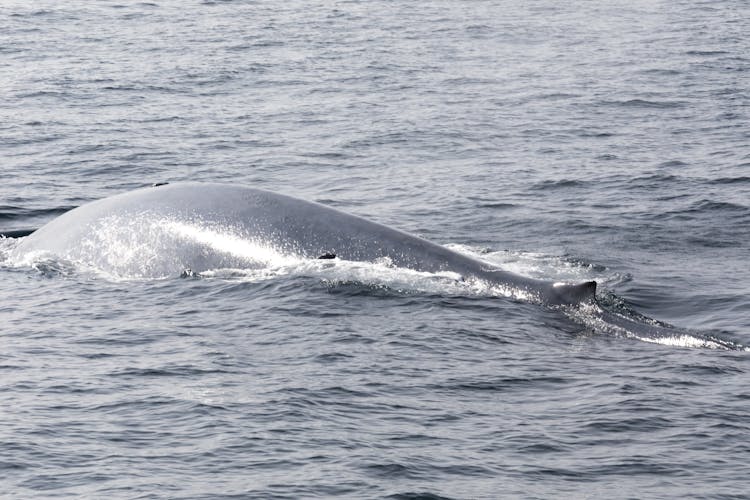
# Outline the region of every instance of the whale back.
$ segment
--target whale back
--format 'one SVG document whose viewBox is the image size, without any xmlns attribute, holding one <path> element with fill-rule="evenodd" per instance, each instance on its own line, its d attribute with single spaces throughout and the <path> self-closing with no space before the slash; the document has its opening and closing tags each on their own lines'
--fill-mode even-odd
<svg viewBox="0 0 750 500">
<path fill-rule="evenodd" d="M 220 184 L 178 183 L 140 189 L 89 203 L 65 213 L 23 239 L 13 252 L 19 255 L 51 254 L 116 276 L 153 278 L 178 275 L 189 269 L 194 272 L 225 268 L 265 267 L 271 264 L 284 264 L 295 259 L 337 258 L 348 261 L 381 262 L 392 266 L 433 273 L 442 272 L 457 273 L 461 278 L 474 277 L 506 288 L 506 295 L 554 305 L 579 303 L 594 297 L 596 282 L 575 285 L 557 284 L 521 276 L 496 269 L 491 265 L 415 236 L 323 205 L 260 189 Z"/>
<path fill-rule="evenodd" d="M 120 274 L 134 274 L 140 276 L 158 276 L 179 273 L 188 268 L 196 272 L 219 267 L 244 267 L 253 263 L 258 254 L 271 252 L 283 256 L 308 259 L 332 254 L 344 260 L 371 261 L 386 258 L 391 265 L 429 272 L 448 271 L 467 273 L 476 263 L 441 246 L 392 228 L 319 204 L 259 189 L 218 184 L 179 183 L 141 189 L 92 202 L 67 212 L 30 235 L 19 244 L 15 252 L 44 252 Z"/>
</svg>

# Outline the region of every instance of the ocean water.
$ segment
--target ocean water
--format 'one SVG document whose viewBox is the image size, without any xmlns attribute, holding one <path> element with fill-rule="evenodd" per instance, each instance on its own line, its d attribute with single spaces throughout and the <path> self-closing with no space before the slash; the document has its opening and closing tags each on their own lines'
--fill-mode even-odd
<svg viewBox="0 0 750 500">
<path fill-rule="evenodd" d="M 0 495 L 4 498 L 677 498 L 746 498 L 750 489 L 750 265 L 750 3 L 730 0 L 704 1 L 360 1 L 10 2 L 0 4 L 0 230 L 32 229 L 85 202 L 160 182 L 207 181 L 258 187 L 312 200 L 413 233 L 515 272 L 552 280 L 597 280 L 598 306 L 558 309 L 510 299 L 451 278 L 369 263 L 307 261 L 154 279 L 107 275 L 61 259 L 12 259 L 17 239 L 0 239 Z M 617 320 L 666 325 L 663 335 L 642 335 Z"/>
</svg>

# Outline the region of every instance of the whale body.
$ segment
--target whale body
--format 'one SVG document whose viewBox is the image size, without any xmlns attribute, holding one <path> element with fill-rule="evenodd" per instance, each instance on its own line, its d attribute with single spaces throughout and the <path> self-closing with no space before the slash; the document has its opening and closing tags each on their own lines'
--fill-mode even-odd
<svg viewBox="0 0 750 500">
<path fill-rule="evenodd" d="M 50 255 L 116 274 L 144 277 L 161 277 L 221 268 L 242 268 L 263 262 L 271 255 L 308 259 L 331 258 L 362 262 L 384 262 L 392 266 L 433 273 L 447 272 L 456 273 L 463 279 L 478 279 L 515 291 L 509 295 L 549 305 L 568 305 L 593 300 L 596 289 L 595 280 L 571 285 L 529 278 L 498 269 L 490 264 L 459 253 L 421 238 L 324 205 L 260 189 L 221 184 L 177 183 L 139 189 L 89 203 L 65 213 L 21 240 L 13 251 L 17 257 L 33 255 Z"/>
</svg>

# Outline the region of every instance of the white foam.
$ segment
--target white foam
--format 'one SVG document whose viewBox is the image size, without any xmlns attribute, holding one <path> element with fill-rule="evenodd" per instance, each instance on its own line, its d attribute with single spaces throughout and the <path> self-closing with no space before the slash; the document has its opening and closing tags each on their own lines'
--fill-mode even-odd
<svg viewBox="0 0 750 500">
<path fill-rule="evenodd" d="M 487 252 L 483 253 L 474 248 L 464 245 L 445 245 L 452 250 L 483 261 L 509 272 L 533 278 L 549 280 L 565 283 L 584 281 L 595 279 L 600 282 L 603 277 L 599 274 L 594 273 L 592 267 L 576 262 L 572 262 L 561 257 L 534 252 L 504 251 Z"/>
<path fill-rule="evenodd" d="M 635 335 L 631 336 L 634 338 L 646 342 L 659 344 L 668 346 L 690 348 L 727 349 L 727 346 L 718 343 L 707 339 L 703 339 L 684 334 L 674 335 L 676 336 L 653 337 L 642 337 Z"/>
</svg>

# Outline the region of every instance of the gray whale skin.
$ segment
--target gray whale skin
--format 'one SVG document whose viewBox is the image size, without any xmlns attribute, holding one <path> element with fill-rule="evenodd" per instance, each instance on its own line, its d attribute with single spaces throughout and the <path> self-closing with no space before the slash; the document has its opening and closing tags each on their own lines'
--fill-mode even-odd
<svg viewBox="0 0 750 500">
<path fill-rule="evenodd" d="M 138 268 L 141 276 L 176 275 L 188 268 L 195 272 L 225 267 L 241 267 L 248 257 L 239 258 L 230 252 L 218 251 L 200 239 L 190 238 L 174 228 L 197 227 L 218 234 L 231 234 L 235 241 L 248 241 L 283 254 L 312 259 L 337 257 L 344 260 L 367 262 L 385 260 L 394 266 L 427 272 L 454 272 L 465 278 L 483 280 L 518 292 L 510 295 L 549 305 L 570 305 L 595 299 L 596 281 L 573 284 L 563 284 L 529 278 L 493 268 L 490 264 L 474 259 L 410 234 L 319 204 L 259 189 L 220 184 L 192 183 L 176 183 L 144 188 L 89 203 L 63 214 L 20 241 L 14 252 L 20 255 L 35 251 L 49 253 L 62 258 L 106 269 L 127 263 Z"/>
</svg>

